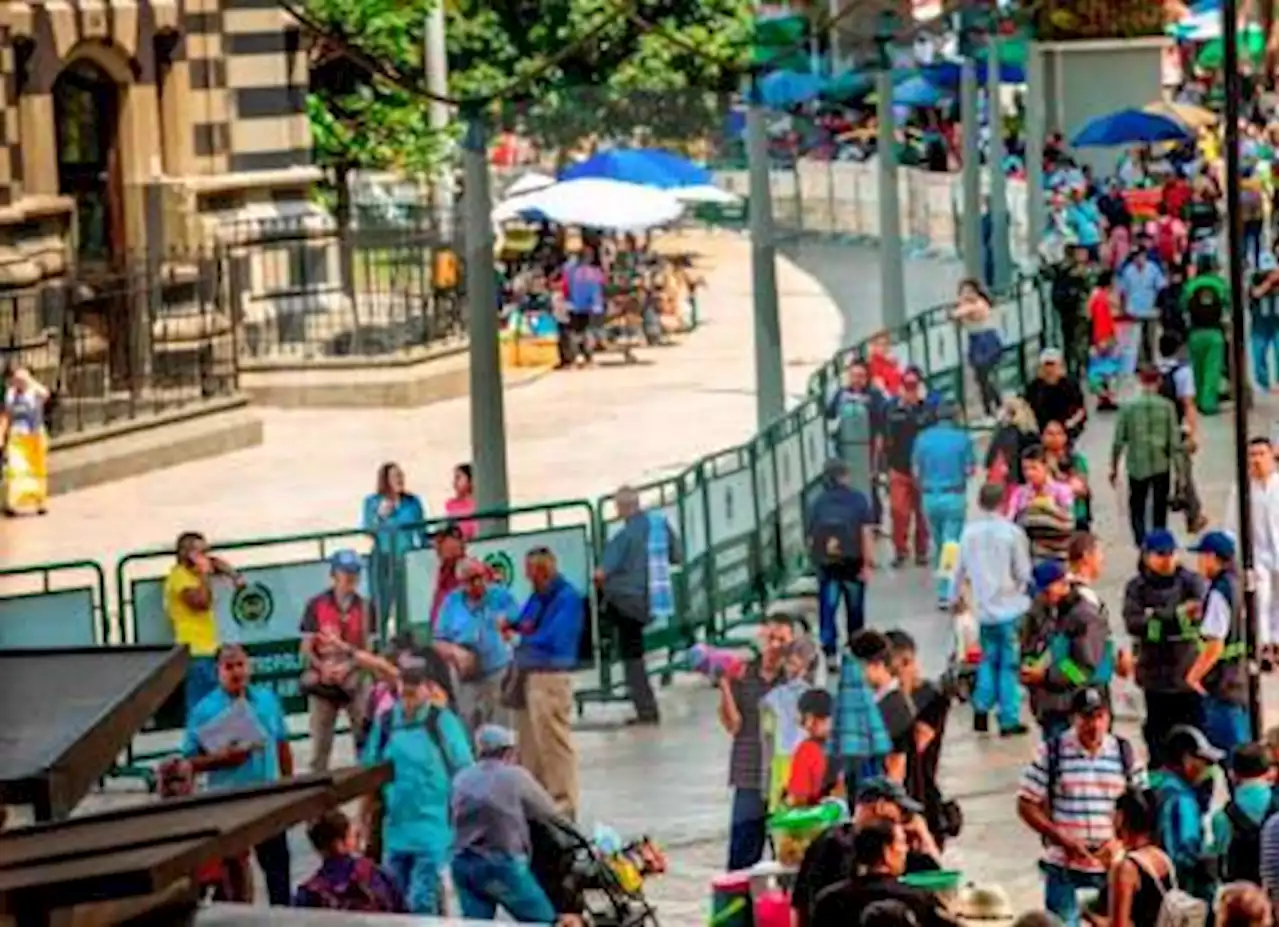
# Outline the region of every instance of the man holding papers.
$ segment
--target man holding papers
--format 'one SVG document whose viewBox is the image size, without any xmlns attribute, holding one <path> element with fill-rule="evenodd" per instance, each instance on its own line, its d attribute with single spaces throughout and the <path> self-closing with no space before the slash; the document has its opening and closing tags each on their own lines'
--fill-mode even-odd
<svg viewBox="0 0 1280 927">
<path fill-rule="evenodd" d="M 195 773 L 205 773 L 208 788 L 242 788 L 270 783 L 293 775 L 293 763 L 282 706 L 274 692 L 267 688 L 249 684 L 250 661 L 243 647 L 237 644 L 223 644 L 216 653 L 219 687 L 199 701 L 188 714 L 183 751 Z M 255 855 L 262 870 L 271 905 L 288 906 L 291 895 L 289 850 L 285 833 L 280 833 L 255 847 Z"/>
</svg>

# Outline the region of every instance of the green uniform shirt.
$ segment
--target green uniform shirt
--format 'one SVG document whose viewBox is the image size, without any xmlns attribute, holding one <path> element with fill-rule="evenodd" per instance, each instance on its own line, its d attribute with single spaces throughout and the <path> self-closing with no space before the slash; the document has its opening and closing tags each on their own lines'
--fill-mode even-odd
<svg viewBox="0 0 1280 927">
<path fill-rule="evenodd" d="M 1155 393 L 1142 393 L 1124 405 L 1120 410 L 1116 424 L 1111 455 L 1113 467 L 1124 457 L 1129 478 L 1144 479 L 1170 471 L 1172 456 L 1181 444 L 1175 407 L 1167 398 Z"/>
</svg>

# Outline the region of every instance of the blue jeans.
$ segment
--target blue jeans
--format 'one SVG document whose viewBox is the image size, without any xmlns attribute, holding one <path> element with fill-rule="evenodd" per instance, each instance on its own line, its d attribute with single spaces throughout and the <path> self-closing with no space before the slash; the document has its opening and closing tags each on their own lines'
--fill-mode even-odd
<svg viewBox="0 0 1280 927">
<path fill-rule="evenodd" d="M 1276 327 L 1264 327 L 1255 325 L 1250 333 L 1249 337 L 1254 370 L 1255 382 L 1258 388 L 1264 390 L 1269 389 L 1272 383 L 1271 374 L 1273 368 L 1280 368 L 1280 333 Z M 1280 376 L 1280 369 L 1276 371 Z"/>
<path fill-rule="evenodd" d="M 942 549 L 948 542 L 958 542 L 964 527 L 966 518 L 966 493 L 953 491 L 946 492 L 924 491 L 922 495 L 922 508 L 929 526 L 930 539 L 933 546 L 933 558 L 935 573 L 940 565 Z M 936 596 L 939 601 L 947 600 L 951 582 L 951 576 L 935 576 Z"/>
<path fill-rule="evenodd" d="M 1000 729 L 1008 729 L 1019 723 L 1022 698 L 1022 689 L 1018 678 L 1020 651 L 1017 620 L 980 623 L 979 638 L 981 650 L 981 661 L 978 665 L 972 706 L 976 713 L 985 714 L 998 707 L 997 718 Z"/>
<path fill-rule="evenodd" d="M 1080 927 L 1080 909 L 1077 891 L 1081 889 L 1102 889 L 1106 884 L 1106 873 L 1093 873 L 1070 870 L 1058 865 L 1042 862 L 1040 866 L 1045 879 L 1045 908 L 1060 918 L 1066 927 Z"/>
<path fill-rule="evenodd" d="M 441 862 L 433 853 L 388 852 L 384 859 L 385 868 L 397 884 L 405 898 L 409 914 L 436 915 L 441 914 L 441 900 L 440 875 L 442 868 Z"/>
<path fill-rule="evenodd" d="M 768 813 L 765 795 L 761 789 L 736 788 L 733 794 L 727 870 L 733 872 L 747 869 L 759 862 L 763 856 L 766 843 L 766 824 Z"/>
<path fill-rule="evenodd" d="M 861 581 L 838 578 L 828 569 L 818 568 L 820 637 L 823 653 L 833 656 L 837 650 L 839 637 L 836 624 L 836 617 L 840 603 L 843 599 L 846 612 L 846 639 L 850 639 L 864 627 L 864 606 L 865 586 Z"/>
<path fill-rule="evenodd" d="M 1251 726 L 1248 711 L 1245 707 L 1210 696 L 1205 698 L 1202 703 L 1202 730 L 1209 742 L 1229 756 L 1235 747 L 1251 740 Z"/>
<path fill-rule="evenodd" d="M 556 912 L 545 892 L 534 876 L 526 858 L 504 854 L 484 855 L 463 851 L 454 858 L 451 869 L 463 916 L 469 919 L 493 921 L 500 906 L 518 923 L 552 924 L 556 919 Z"/>
<path fill-rule="evenodd" d="M 216 658 L 211 657 L 193 657 L 189 659 L 184 688 L 185 703 L 187 715 L 190 716 L 195 705 L 219 686 Z"/>
</svg>

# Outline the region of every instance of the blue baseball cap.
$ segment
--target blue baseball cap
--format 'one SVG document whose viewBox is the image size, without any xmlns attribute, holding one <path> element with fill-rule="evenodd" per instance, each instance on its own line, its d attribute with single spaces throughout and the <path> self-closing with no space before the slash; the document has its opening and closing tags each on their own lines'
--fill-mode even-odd
<svg viewBox="0 0 1280 927">
<path fill-rule="evenodd" d="M 1033 585 L 1037 593 L 1042 593 L 1050 586 L 1066 577 L 1065 567 L 1060 562 L 1049 560 L 1036 565 L 1032 572 Z"/>
<path fill-rule="evenodd" d="M 1146 553 L 1161 555 L 1168 555 L 1178 551 L 1177 541 L 1171 532 L 1165 529 L 1156 529 L 1148 532 L 1145 536 L 1143 541 L 1142 550 Z"/>
<path fill-rule="evenodd" d="M 1200 539 L 1190 550 L 1195 553 L 1207 553 L 1215 556 L 1224 561 L 1234 559 L 1236 552 L 1236 544 L 1231 535 L 1223 531 L 1210 531 L 1203 535 Z"/>
<path fill-rule="evenodd" d="M 358 574 L 362 571 L 363 565 L 362 558 L 352 549 L 342 549 L 333 553 L 329 559 L 329 564 L 332 571 L 350 574 Z"/>
</svg>

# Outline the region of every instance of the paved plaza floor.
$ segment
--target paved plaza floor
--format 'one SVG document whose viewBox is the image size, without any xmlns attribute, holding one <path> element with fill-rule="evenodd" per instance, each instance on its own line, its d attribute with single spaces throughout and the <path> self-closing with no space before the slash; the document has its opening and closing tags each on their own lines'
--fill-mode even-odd
<svg viewBox="0 0 1280 927">
<path fill-rule="evenodd" d="M 6 564 L 87 556 L 107 560 L 124 550 L 166 543 L 181 529 L 201 528 L 218 538 L 350 525 L 379 461 L 400 459 L 416 487 L 438 506 L 451 464 L 467 456 L 467 404 L 458 401 L 424 409 L 369 412 L 269 412 L 264 447 L 57 498 L 47 519 L 0 525 L 0 553 Z M 651 352 L 652 365 L 552 375 L 508 395 L 513 496 L 522 502 L 606 492 L 619 483 L 654 477 L 749 435 L 753 428 L 749 283 L 745 240 L 723 237 L 712 241 L 719 262 L 711 272 L 707 325 L 675 349 Z M 715 720 L 715 692 L 698 677 L 681 677 L 661 693 L 664 724 L 657 729 L 623 729 L 624 706 L 591 707 L 576 740 L 580 752 L 583 826 L 606 823 L 625 835 L 649 834 L 668 848 L 672 872 L 649 885 L 666 924 L 705 923 L 709 880 L 723 868 L 730 796 L 725 784 L 729 742 Z M 1037 904 L 1037 841 L 1015 820 L 1014 795 L 1019 771 L 1034 749 L 1032 737 L 1007 740 L 973 735 L 967 707 L 954 711 L 943 754 L 943 790 L 962 804 L 966 820 L 964 834 L 948 849 L 948 860 L 974 881 L 1003 884 L 1019 907 Z M 800 392 L 805 378 L 841 341 L 861 336 L 878 326 L 873 300 L 858 288 L 876 276 L 875 251 L 847 248 L 834 251 L 823 281 L 839 291 L 830 299 L 813 277 L 784 262 L 780 271 L 789 391 Z M 878 628 L 900 627 L 917 636 L 928 672 L 941 671 L 951 642 L 950 620 L 936 611 L 923 569 L 877 572 L 868 594 L 868 621 Z M 1113 420 L 1095 415 L 1082 440 L 1094 476 L 1096 530 L 1105 541 L 1107 569 L 1100 589 L 1118 626 L 1120 591 L 1136 561 L 1117 496 L 1104 482 Z M 1206 421 L 1197 470 L 1209 517 L 1219 520 L 1233 476 L 1231 422 L 1225 414 Z M 954 284 L 955 266 L 921 264 L 908 274 L 913 306 L 941 301 Z M 147 799 L 130 784 L 110 783 L 109 793 L 86 802 L 86 808 Z M 1270 398 L 1254 411 L 1256 431 L 1275 435 L 1277 408 Z M 294 833 L 295 868 L 301 877 L 314 863 L 301 833 Z M 1275 677 L 1267 691 L 1269 717 L 1275 719 Z M 351 756 L 343 738 L 337 761 Z"/>
</svg>

